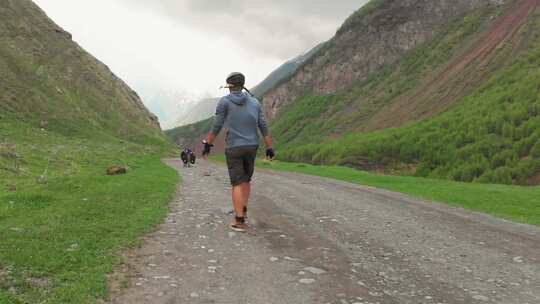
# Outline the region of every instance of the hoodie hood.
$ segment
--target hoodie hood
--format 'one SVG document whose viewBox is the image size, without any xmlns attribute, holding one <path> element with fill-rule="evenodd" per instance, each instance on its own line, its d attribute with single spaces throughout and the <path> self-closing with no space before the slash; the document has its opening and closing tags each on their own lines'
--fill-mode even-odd
<svg viewBox="0 0 540 304">
<path fill-rule="evenodd" d="M 238 105 L 245 105 L 249 97 L 243 92 L 232 92 L 231 94 L 227 96 L 228 99 L 234 103 Z"/>
</svg>

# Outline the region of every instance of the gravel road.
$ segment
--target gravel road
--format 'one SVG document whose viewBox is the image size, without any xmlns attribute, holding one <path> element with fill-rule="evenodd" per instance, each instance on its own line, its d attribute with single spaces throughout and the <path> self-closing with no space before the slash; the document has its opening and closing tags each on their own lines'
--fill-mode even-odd
<svg viewBox="0 0 540 304">
<path fill-rule="evenodd" d="M 238 303 L 242 304 L 327 303 L 347 304 L 370 303 L 473 303 L 540 304 L 540 229 L 496 219 L 491 217 L 416 199 L 390 192 L 317 177 L 258 170 L 255 177 L 249 219 L 254 229 L 244 234 L 232 232 L 228 227 L 231 207 L 226 167 L 202 160 L 195 168 L 179 170 L 184 179 L 178 196 L 171 206 L 171 213 L 157 231 L 144 237 L 144 245 L 126 254 L 126 267 L 119 273 L 127 278 L 127 288 L 118 288 L 113 294 L 112 303 Z M 166 160 L 169 165 L 179 169 L 180 161 Z"/>
</svg>

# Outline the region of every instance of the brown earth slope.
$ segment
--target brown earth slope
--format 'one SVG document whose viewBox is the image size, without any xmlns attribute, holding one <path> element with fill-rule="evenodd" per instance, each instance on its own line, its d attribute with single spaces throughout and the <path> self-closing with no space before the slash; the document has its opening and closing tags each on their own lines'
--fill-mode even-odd
<svg viewBox="0 0 540 304">
<path fill-rule="evenodd" d="M 453 102 L 469 94 L 491 75 L 495 68 L 506 60 L 503 56 L 511 58 L 510 54 L 516 51 L 526 37 L 518 34 L 525 24 L 529 16 L 539 4 L 540 0 L 523 0 L 516 3 L 491 25 L 489 29 L 462 54 L 451 61 L 439 72 L 412 93 L 398 98 L 388 107 L 380 110 L 378 114 L 372 117 L 363 129 L 367 131 L 399 126 L 413 120 L 421 120 L 432 116 L 444 110 Z"/>
<path fill-rule="evenodd" d="M 419 0 L 387 0 L 381 2 L 375 9 L 357 18 L 357 22 L 346 22 L 336 35 L 327 45 L 312 61 L 301 69 L 288 81 L 267 93 L 264 97 L 266 111 L 269 118 L 273 120 L 283 107 L 293 102 L 299 97 L 307 95 L 325 95 L 347 89 L 359 81 L 364 80 L 371 74 L 378 71 L 384 66 L 389 65 L 399 60 L 408 52 L 429 41 L 440 31 L 457 19 L 462 18 L 476 9 L 499 6 L 512 1 L 508 0 L 458 0 L 454 1 L 438 0 L 427 1 Z M 350 19 L 355 19 L 355 14 Z"/>
</svg>

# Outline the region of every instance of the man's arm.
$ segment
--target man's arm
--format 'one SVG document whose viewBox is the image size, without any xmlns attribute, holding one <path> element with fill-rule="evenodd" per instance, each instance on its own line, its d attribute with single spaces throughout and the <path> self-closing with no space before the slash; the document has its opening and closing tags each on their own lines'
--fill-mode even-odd
<svg viewBox="0 0 540 304">
<path fill-rule="evenodd" d="M 268 126 L 262 107 L 259 108 L 258 126 L 260 131 L 264 138 L 265 146 L 269 149 L 273 148 L 273 140 L 270 134 Z"/>
<path fill-rule="evenodd" d="M 266 152 L 266 157 L 271 160 L 275 157 L 275 153 L 273 149 L 273 140 L 271 135 L 270 134 L 268 126 L 262 107 L 260 107 L 259 110 L 259 117 L 258 122 L 259 120 L 258 126 L 264 138 L 264 141 L 267 149 Z"/>
<path fill-rule="evenodd" d="M 212 132 L 210 132 L 207 137 L 206 142 L 211 145 L 215 142 L 217 135 Z"/>
<path fill-rule="evenodd" d="M 211 148 L 212 148 L 217 136 L 223 127 L 224 125 L 227 113 L 227 105 L 226 100 L 222 99 L 218 104 L 216 108 L 216 112 L 212 128 L 208 135 L 206 140 L 203 140 L 204 147 L 202 155 L 206 158 L 211 152 Z"/>
<path fill-rule="evenodd" d="M 216 113 L 214 119 L 213 125 L 211 130 L 207 137 L 206 142 L 210 144 L 211 146 L 215 141 L 217 136 L 220 132 L 223 127 L 226 118 L 227 112 L 227 105 L 225 101 L 221 100 L 218 104 L 216 109 Z"/>
<path fill-rule="evenodd" d="M 267 148 L 268 149 L 272 149 L 273 147 L 273 140 L 271 136 L 272 135 L 268 135 L 264 137 L 264 141 Z"/>
</svg>

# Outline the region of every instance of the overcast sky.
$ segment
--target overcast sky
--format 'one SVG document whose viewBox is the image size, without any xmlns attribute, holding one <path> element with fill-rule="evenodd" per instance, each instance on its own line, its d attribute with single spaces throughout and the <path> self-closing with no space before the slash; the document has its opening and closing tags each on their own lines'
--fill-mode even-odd
<svg viewBox="0 0 540 304">
<path fill-rule="evenodd" d="M 317 44 L 330 38 L 349 15 L 363 5 L 368 0 L 339 0 L 333 1 L 311 0 L 93 0 L 34 0 L 55 22 L 73 34 L 73 39 L 108 66 L 142 96 L 146 105 L 159 116 L 162 123 L 168 129 L 187 100 L 210 96 L 219 96 L 227 93 L 218 89 L 222 85 L 227 74 L 233 71 L 242 71 L 247 75 L 247 87 L 254 86 L 285 61 L 307 51 Z"/>
</svg>

